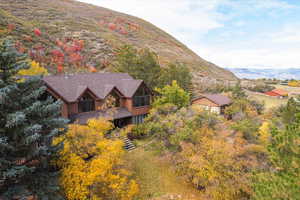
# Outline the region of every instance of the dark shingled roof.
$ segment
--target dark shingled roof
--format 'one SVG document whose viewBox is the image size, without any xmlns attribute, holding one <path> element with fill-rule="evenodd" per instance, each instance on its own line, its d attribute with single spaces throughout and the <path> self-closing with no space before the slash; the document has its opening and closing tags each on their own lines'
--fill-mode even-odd
<svg viewBox="0 0 300 200">
<path fill-rule="evenodd" d="M 47 76 L 43 78 L 45 83 L 65 100 L 68 102 L 73 102 L 77 100 L 84 91 L 88 89 L 100 99 L 104 99 L 114 88 L 118 89 L 124 97 L 131 98 L 134 94 L 143 81 L 134 79 L 129 75 L 125 73 L 84 73 L 86 74 L 64 75 Z"/>
<path fill-rule="evenodd" d="M 230 98 L 226 96 L 219 94 L 203 94 L 203 95 L 199 97 L 194 99 L 193 101 L 203 98 L 206 98 L 210 100 L 220 106 L 227 105 L 231 104 L 232 102 Z"/>
<path fill-rule="evenodd" d="M 106 110 L 102 110 L 87 112 L 83 113 L 75 114 L 70 117 L 72 121 L 78 124 L 87 124 L 87 121 L 90 119 L 102 117 L 116 120 L 114 119 L 120 119 L 130 117 L 133 115 L 127 110 L 128 109 L 123 107 L 121 108 L 114 108 Z"/>
</svg>

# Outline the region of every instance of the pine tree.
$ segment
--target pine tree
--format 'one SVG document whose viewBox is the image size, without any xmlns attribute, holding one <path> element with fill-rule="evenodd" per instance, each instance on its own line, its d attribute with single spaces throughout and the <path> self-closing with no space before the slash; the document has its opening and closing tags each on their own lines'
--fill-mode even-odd
<svg viewBox="0 0 300 200">
<path fill-rule="evenodd" d="M 160 83 L 162 87 L 166 85 L 168 85 L 172 84 L 172 80 L 176 80 L 178 85 L 186 91 L 190 92 L 191 93 L 193 88 L 192 87 L 192 76 L 190 71 L 188 67 L 185 65 L 181 63 L 170 63 L 167 68 L 162 69 L 162 71 L 160 77 Z"/>
<path fill-rule="evenodd" d="M 244 92 L 242 87 L 241 87 L 240 83 L 237 83 L 232 90 L 232 97 L 235 99 L 239 99 L 248 97 L 247 96 L 245 92 Z"/>
<path fill-rule="evenodd" d="M 118 50 L 114 67 L 115 72 L 127 73 L 136 79 L 140 79 L 145 81 L 146 84 L 150 87 L 154 89 L 154 88 L 159 86 L 159 79 L 161 71 L 157 56 L 156 54 L 148 49 L 143 49 L 139 51 L 133 47 L 128 45 L 124 46 Z"/>
<path fill-rule="evenodd" d="M 46 89 L 42 84 L 41 77 L 31 77 L 23 79 L 17 75 L 20 70 L 25 69 L 29 69 L 30 65 L 26 59 L 26 55 L 18 53 L 10 41 L 4 41 L 0 46 L 0 144 L 0 199 L 22 199 L 27 196 L 36 197 L 39 199 L 54 199 L 57 193 L 55 183 L 55 169 L 54 171 L 49 162 L 62 145 L 58 144 L 52 147 L 52 139 L 62 134 L 66 131 L 66 119 L 60 118 L 60 110 L 61 106 L 59 101 L 55 101 L 50 97 L 42 100 Z"/>
</svg>

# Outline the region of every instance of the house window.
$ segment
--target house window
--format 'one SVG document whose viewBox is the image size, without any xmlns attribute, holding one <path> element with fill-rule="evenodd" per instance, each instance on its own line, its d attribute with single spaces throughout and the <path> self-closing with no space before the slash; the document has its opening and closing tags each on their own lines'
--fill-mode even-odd
<svg viewBox="0 0 300 200">
<path fill-rule="evenodd" d="M 132 119 L 132 123 L 135 124 L 139 124 L 144 122 L 144 120 L 147 115 L 145 114 L 141 115 L 133 116 Z"/>
<path fill-rule="evenodd" d="M 88 94 L 83 95 L 79 100 L 78 105 L 78 111 L 81 112 L 85 112 L 94 111 L 95 109 L 95 104 L 94 99 Z"/>
<path fill-rule="evenodd" d="M 135 94 L 133 98 L 133 106 L 136 107 L 146 106 L 150 105 L 150 94 L 148 89 L 144 87 L 140 87 Z"/>
</svg>

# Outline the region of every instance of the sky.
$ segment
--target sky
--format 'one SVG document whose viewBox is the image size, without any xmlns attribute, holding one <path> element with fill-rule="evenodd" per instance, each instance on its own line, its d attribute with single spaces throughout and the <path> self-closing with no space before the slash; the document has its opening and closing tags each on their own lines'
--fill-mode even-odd
<svg viewBox="0 0 300 200">
<path fill-rule="evenodd" d="M 80 1 L 97 5 L 142 18 L 157 26 L 170 34 L 186 45 L 203 58 L 222 67 L 243 68 L 300 68 L 300 0 L 80 0 Z"/>
</svg>

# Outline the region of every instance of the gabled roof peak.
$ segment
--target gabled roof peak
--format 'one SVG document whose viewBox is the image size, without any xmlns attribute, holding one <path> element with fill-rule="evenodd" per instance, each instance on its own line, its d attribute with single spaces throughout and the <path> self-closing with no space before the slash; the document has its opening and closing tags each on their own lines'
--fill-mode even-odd
<svg viewBox="0 0 300 200">
<path fill-rule="evenodd" d="M 131 98 L 137 89 L 143 81 L 134 79 L 129 75 L 125 73 L 80 73 L 82 74 L 61 75 L 47 76 L 43 79 L 46 84 L 53 90 L 61 96 L 68 102 L 72 102 L 76 101 L 81 94 L 86 90 L 90 90 L 97 98 L 101 99 L 105 98 L 115 87 L 124 97 Z"/>
<path fill-rule="evenodd" d="M 220 106 L 227 105 L 231 104 L 232 102 L 230 98 L 224 95 L 220 94 L 202 94 L 201 96 L 192 100 L 193 101 L 203 98 L 206 98 Z"/>
</svg>

